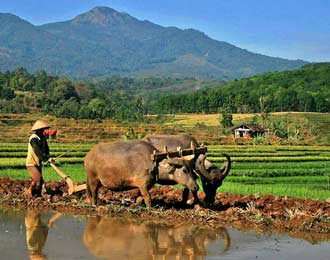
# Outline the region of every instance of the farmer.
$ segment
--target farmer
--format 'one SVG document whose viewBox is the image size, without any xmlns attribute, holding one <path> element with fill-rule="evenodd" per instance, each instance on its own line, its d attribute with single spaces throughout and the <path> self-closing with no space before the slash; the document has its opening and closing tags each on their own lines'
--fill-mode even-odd
<svg viewBox="0 0 330 260">
<path fill-rule="evenodd" d="M 25 217 L 26 237 L 27 245 L 29 253 L 30 259 L 40 260 L 47 259 L 46 255 L 43 254 L 42 250 L 44 247 L 47 239 L 49 228 L 51 228 L 56 220 L 63 214 L 59 213 L 55 213 L 48 221 L 48 225 L 46 221 L 48 219 L 42 217 L 41 212 L 29 209 L 28 209 Z"/>
<path fill-rule="evenodd" d="M 26 166 L 28 171 L 31 178 L 31 183 L 27 191 L 27 198 L 31 198 L 34 196 L 41 196 L 41 192 L 43 183 L 42 170 L 42 161 L 46 161 L 49 160 L 49 147 L 46 139 L 43 133 L 45 129 L 51 128 L 46 121 L 41 120 L 37 120 L 31 129 L 33 133 L 29 139 L 28 148 L 28 152 L 26 160 Z"/>
</svg>

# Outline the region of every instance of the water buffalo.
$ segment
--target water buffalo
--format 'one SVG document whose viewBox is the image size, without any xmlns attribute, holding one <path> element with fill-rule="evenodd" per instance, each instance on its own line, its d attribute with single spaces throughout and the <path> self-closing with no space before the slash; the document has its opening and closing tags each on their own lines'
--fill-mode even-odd
<svg viewBox="0 0 330 260">
<path fill-rule="evenodd" d="M 122 218 L 117 218 L 97 217 L 93 216 L 87 218 L 85 229 L 83 235 L 83 243 L 90 253 L 98 258 L 105 259 L 205 259 L 206 256 L 212 256 L 212 252 L 216 256 L 223 254 L 229 250 L 231 241 L 228 231 L 224 228 L 213 228 L 189 224 L 180 223 L 179 225 L 156 224 L 151 222 L 146 223 L 142 223 L 134 221 L 129 221 Z M 209 248 L 210 244 L 217 244 L 210 252 Z"/>
<path fill-rule="evenodd" d="M 98 194 L 98 190 L 101 184 L 111 190 L 116 191 L 120 191 L 138 188 L 142 196 L 147 207 L 151 207 L 151 200 L 149 190 L 156 182 L 158 176 L 162 176 L 181 184 L 185 185 L 188 189 L 196 192 L 198 188 L 192 173 L 186 165 L 185 160 L 181 158 L 165 159 L 160 162 L 155 162 L 150 159 L 150 155 L 157 149 L 151 144 L 142 140 L 133 140 L 125 142 L 103 143 L 95 145 L 86 155 L 84 161 L 87 177 L 87 189 L 86 194 L 88 199 L 95 205 Z"/>
<path fill-rule="evenodd" d="M 122 218 L 109 218 L 97 216 L 87 218 L 86 224 L 83 236 L 83 242 L 88 251 L 98 259 L 148 259 L 147 257 L 154 247 L 152 239 L 149 238 L 150 232 L 146 224 L 136 223 L 130 223 Z"/>
<path fill-rule="evenodd" d="M 223 181 L 229 173 L 231 166 L 231 160 L 229 156 L 225 154 L 224 155 L 227 161 L 224 163 L 223 167 L 219 168 L 214 164 L 207 160 L 205 156 L 201 154 L 195 161 L 195 169 L 196 173 L 201 179 L 203 188 L 205 193 L 205 197 L 204 202 L 205 206 L 209 206 L 213 204 L 215 200 L 216 190 L 221 186 Z M 145 137 L 144 140 L 150 143 L 158 149 L 162 149 L 165 145 L 169 151 L 176 151 L 178 146 L 183 149 L 187 149 L 191 147 L 191 145 L 198 147 L 199 145 L 196 139 L 192 136 L 185 134 L 180 135 L 150 135 Z M 184 189 L 183 194 L 183 201 L 187 201 L 189 193 L 189 189 Z M 194 196 L 194 202 L 197 203 L 199 202 L 197 195 L 197 192 L 192 192 Z"/>
</svg>

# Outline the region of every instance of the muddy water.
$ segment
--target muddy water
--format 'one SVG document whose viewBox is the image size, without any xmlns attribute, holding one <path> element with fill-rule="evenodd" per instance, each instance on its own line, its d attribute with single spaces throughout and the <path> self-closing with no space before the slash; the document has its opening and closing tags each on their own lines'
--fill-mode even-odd
<svg viewBox="0 0 330 260">
<path fill-rule="evenodd" d="M 240 232 L 230 228 L 221 228 L 215 229 L 182 223 L 175 226 L 158 225 L 157 223 L 143 223 L 136 219 L 132 220 L 112 218 L 62 215 L 60 213 L 27 211 L 0 210 L 0 259 L 119 259 L 244 259 L 288 259 L 299 258 L 299 260 L 308 259 L 330 259 L 330 241 L 320 242 L 314 244 L 298 239 L 294 239 L 286 235 L 280 235 L 269 233 Z"/>
</svg>

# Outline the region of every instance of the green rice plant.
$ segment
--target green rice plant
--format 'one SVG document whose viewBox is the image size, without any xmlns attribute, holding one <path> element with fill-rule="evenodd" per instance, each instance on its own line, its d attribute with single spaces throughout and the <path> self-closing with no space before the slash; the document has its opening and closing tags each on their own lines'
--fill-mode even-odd
<svg viewBox="0 0 330 260">
<path fill-rule="evenodd" d="M 64 164 L 58 167 L 65 173 L 65 174 L 69 176 L 76 182 L 86 182 L 86 177 L 84 165 L 82 163 L 80 164 Z M 22 169 L 12 169 L 9 168 L 5 169 L 1 169 L 0 172 L 0 176 L 3 177 L 7 177 L 15 179 L 30 179 L 30 177 L 26 168 Z M 42 172 L 43 177 L 45 181 L 59 181 L 62 179 L 61 178 L 52 167 L 48 166 L 49 167 L 43 167 Z"/>
<path fill-rule="evenodd" d="M 86 152 L 90 150 L 94 145 L 95 144 L 81 144 L 77 145 L 73 144 L 49 144 L 50 150 L 54 152 L 65 152 L 72 149 L 72 151 L 82 152 Z M 13 146 L 13 143 L 1 143 L 0 146 L 0 152 L 27 152 L 28 144 L 24 144 L 16 143 Z"/>
<path fill-rule="evenodd" d="M 222 150 L 231 151 L 270 151 L 321 151 L 329 151 L 330 149 L 328 146 L 273 146 L 275 145 L 269 146 L 261 146 L 241 145 L 209 145 L 208 148 L 209 151 L 224 151 Z"/>
<path fill-rule="evenodd" d="M 252 157 L 233 157 L 231 158 L 233 162 L 297 162 L 316 161 L 328 161 L 330 160 L 330 156 L 309 156 L 289 157 L 256 157 L 250 156 Z M 208 156 L 208 160 L 212 162 L 220 162 L 224 161 L 224 157 L 214 157 Z"/>
<path fill-rule="evenodd" d="M 252 169 L 250 170 L 259 169 L 290 169 L 303 168 L 307 169 L 324 168 L 330 169 L 330 161 L 314 161 L 310 162 L 288 162 L 284 163 L 280 162 L 265 162 L 261 163 L 255 162 L 247 162 L 233 163 L 232 165 L 232 169 Z M 215 163 L 216 165 L 220 167 L 222 163 Z"/>
<path fill-rule="evenodd" d="M 324 176 L 325 173 L 329 171 L 329 169 L 325 169 L 321 168 L 317 169 L 309 169 L 299 168 L 295 169 L 293 168 L 291 169 L 258 169 L 240 170 L 236 170 L 234 169 L 230 171 L 230 176 L 252 177 L 260 177 L 258 178 L 267 177 L 272 177 L 291 176 Z"/>
<path fill-rule="evenodd" d="M 271 194 L 281 196 L 285 196 L 299 198 L 309 198 L 319 200 L 326 200 L 330 198 L 330 190 L 320 190 L 308 188 L 308 186 L 299 184 L 287 184 L 283 183 L 277 184 L 245 184 L 234 182 L 225 181 L 221 187 L 219 188 L 218 192 L 225 192 L 241 194 L 259 194 L 257 195 Z"/>
<path fill-rule="evenodd" d="M 27 156 L 27 152 L 25 151 L 26 152 L 21 151 L 19 152 L 13 151 L 7 152 L 9 151 L 0 151 L 0 158 L 22 158 Z"/>
<path fill-rule="evenodd" d="M 227 153 L 228 154 L 232 157 L 282 157 L 289 157 L 287 156 L 293 157 L 312 156 L 329 156 L 330 158 L 330 152 L 314 152 L 310 151 L 298 152 L 292 152 L 288 151 L 284 152 L 261 152 L 259 151 L 254 153 L 250 152 L 226 152 L 220 153 L 208 152 L 208 157 L 221 157 L 223 153 Z"/>
<path fill-rule="evenodd" d="M 5 168 L 11 169 L 15 168 L 18 169 L 25 168 L 25 158 L 1 158 L 0 161 L 0 169 L 7 169 Z M 59 165 L 64 164 L 72 164 L 83 163 L 83 158 L 79 157 L 75 157 L 71 158 L 62 158 L 55 163 Z"/>
<path fill-rule="evenodd" d="M 26 158 L 27 154 L 27 152 L 4 152 L 0 151 L 0 158 Z M 77 152 L 73 152 L 66 154 L 65 154 L 64 158 L 73 157 L 84 157 L 86 154 L 86 152 L 80 152 L 75 151 Z M 50 153 L 51 157 L 55 157 L 59 156 L 63 154 L 63 152 L 52 152 Z"/>
<path fill-rule="evenodd" d="M 1 158 L 0 163 L 0 169 L 9 168 L 24 168 L 25 166 L 25 158 Z"/>
<path fill-rule="evenodd" d="M 20 179 L 24 180 L 26 179 L 30 179 L 30 177 L 25 167 L 21 167 L 23 168 L 8 168 L 0 169 L 0 177 L 7 177 L 13 179 Z"/>
<path fill-rule="evenodd" d="M 233 175 L 226 177 L 226 181 L 233 182 L 235 182 L 245 184 L 273 184 L 277 183 L 288 184 L 294 184 L 313 185 L 317 185 L 317 187 L 326 187 L 327 183 L 327 179 L 326 176 L 300 176 L 278 177 L 262 177 L 232 176 Z"/>
<path fill-rule="evenodd" d="M 74 181 L 79 183 L 84 182 L 86 182 L 86 175 L 84 166 L 83 162 L 78 164 L 63 164 L 59 165 L 60 170 L 64 172 L 67 175 L 71 177 Z M 52 167 L 44 167 L 43 171 L 43 175 L 46 181 L 52 181 L 61 180 L 61 178 L 55 171 Z"/>
<path fill-rule="evenodd" d="M 324 174 L 324 175 L 326 179 L 326 184 L 327 190 L 329 190 L 330 192 L 330 171 L 328 171 L 328 172 Z"/>
<path fill-rule="evenodd" d="M 330 149 L 328 146 L 277 146 L 276 149 L 278 151 L 304 151 L 308 150 L 309 151 L 321 151 L 319 152 L 325 151 L 329 151 Z"/>
</svg>

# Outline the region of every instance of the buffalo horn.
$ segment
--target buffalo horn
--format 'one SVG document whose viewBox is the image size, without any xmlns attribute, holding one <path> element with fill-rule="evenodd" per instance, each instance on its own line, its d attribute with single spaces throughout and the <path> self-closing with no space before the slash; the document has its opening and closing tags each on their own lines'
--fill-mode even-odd
<svg viewBox="0 0 330 260">
<path fill-rule="evenodd" d="M 227 159 L 223 166 L 221 168 L 215 169 L 213 167 L 212 174 L 206 170 L 205 165 L 205 160 L 206 156 L 204 155 L 200 156 L 200 160 L 198 168 L 199 168 L 201 174 L 206 178 L 210 180 L 214 179 L 221 180 L 225 179 L 229 172 L 231 167 L 231 159 L 229 155 L 225 154 L 223 154 L 226 158 Z"/>
<path fill-rule="evenodd" d="M 202 175 L 208 179 L 211 179 L 211 177 L 207 171 L 205 167 L 205 162 L 206 156 L 205 154 L 201 154 L 199 157 L 200 161 L 199 159 L 199 163 L 198 168 Z"/>
<path fill-rule="evenodd" d="M 224 164 L 220 169 L 220 170 L 221 176 L 222 174 L 221 180 L 225 179 L 229 172 L 231 167 L 231 159 L 229 155 L 225 154 L 223 154 L 226 158 L 227 161 Z"/>
<path fill-rule="evenodd" d="M 183 165 L 181 160 L 174 160 L 168 156 L 167 157 L 168 163 L 173 166 L 177 167 L 181 167 Z"/>
</svg>

